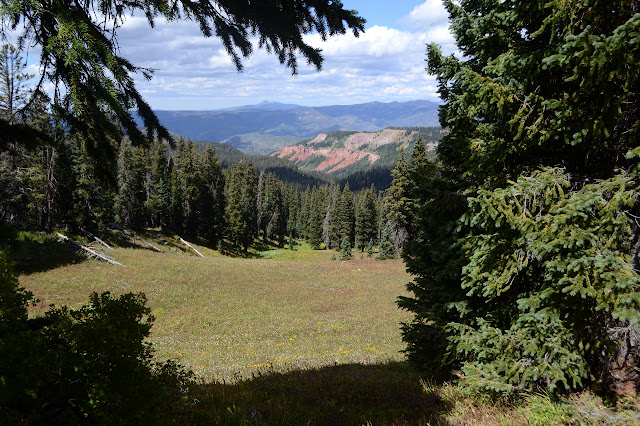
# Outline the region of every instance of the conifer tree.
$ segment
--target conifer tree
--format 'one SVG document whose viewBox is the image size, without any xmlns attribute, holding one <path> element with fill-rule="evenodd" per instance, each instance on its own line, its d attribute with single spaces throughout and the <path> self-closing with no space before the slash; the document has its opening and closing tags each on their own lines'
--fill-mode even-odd
<svg viewBox="0 0 640 426">
<path fill-rule="evenodd" d="M 342 260 L 349 260 L 353 259 L 352 248 L 351 243 L 348 236 L 344 236 L 341 242 L 340 247 L 340 252 L 339 259 Z"/>
<path fill-rule="evenodd" d="M 325 220 L 326 208 L 325 197 L 321 190 L 314 186 L 307 198 L 307 203 L 310 207 L 309 209 L 310 213 L 307 228 L 307 240 L 313 249 L 320 249 L 323 239 L 323 224 Z"/>
<path fill-rule="evenodd" d="M 72 182 L 70 186 L 72 199 L 68 221 L 68 225 L 76 229 L 87 227 L 95 229 L 105 229 L 114 218 L 113 210 L 115 195 L 110 187 L 97 173 L 98 168 L 92 156 L 89 155 L 85 141 L 81 137 L 77 136 L 71 140 L 71 147 L 70 151 L 72 160 L 71 166 Z"/>
<path fill-rule="evenodd" d="M 299 238 L 301 233 L 300 230 L 301 214 L 300 216 L 302 201 L 301 194 L 299 186 L 295 185 L 291 185 L 289 189 L 288 216 L 286 231 L 288 236 L 292 239 Z"/>
<path fill-rule="evenodd" d="M 413 203 L 411 196 L 411 191 L 414 184 L 411 180 L 409 173 L 408 165 L 405 159 L 405 151 L 401 148 L 395 167 L 392 171 L 393 180 L 392 185 L 387 191 L 385 195 L 385 200 L 386 222 L 383 227 L 388 229 L 393 242 L 395 255 L 396 257 L 400 256 L 403 247 L 408 238 L 408 231 Z"/>
<path fill-rule="evenodd" d="M 26 131 L 8 135 L 2 135 L 7 137 L 5 145 L 0 144 L 0 216 L 1 220 L 11 221 L 21 226 L 36 226 L 51 225 L 53 204 L 52 175 L 48 172 L 55 156 L 55 152 L 50 144 L 39 146 L 28 145 L 30 135 Z M 33 130 L 44 136 L 51 132 L 50 118 L 46 110 L 42 95 L 29 104 L 33 89 L 27 83 L 33 76 L 26 72 L 27 63 L 14 46 L 5 44 L 0 50 L 0 120 L 6 120 L 9 125 L 19 127 L 25 122 L 29 122 Z"/>
<path fill-rule="evenodd" d="M 181 159 L 181 166 L 179 175 L 182 186 L 182 208 L 184 219 L 184 232 L 188 235 L 193 237 L 197 236 L 200 229 L 200 224 L 201 214 L 200 210 L 201 184 L 202 178 L 200 174 L 201 169 L 200 164 L 200 157 L 195 142 L 188 140 L 186 143 L 184 152 Z"/>
<path fill-rule="evenodd" d="M 629 340 L 630 327 L 638 325 L 639 281 L 632 257 L 640 236 L 631 215 L 638 216 L 637 185 L 623 170 L 635 169 L 640 123 L 638 107 L 640 47 L 637 42 L 640 19 L 635 2 L 510 2 L 486 0 L 445 4 L 451 16 L 451 27 L 464 58 L 444 57 L 437 46 L 428 46 L 428 69 L 438 77 L 440 94 L 445 102 L 440 111 L 441 125 L 451 130 L 438 147 L 439 163 L 428 165 L 418 181 L 417 237 L 407 246 L 405 261 L 416 278 L 408 287 L 413 296 L 400 298 L 400 306 L 416 314 L 402 329 L 411 359 L 419 364 L 444 371 L 458 370 L 468 385 L 485 390 L 508 393 L 524 389 L 572 390 L 596 382 L 601 388 L 614 378 L 612 369 L 634 368 L 617 362 L 616 345 Z M 625 353 L 639 354 L 638 347 L 625 347 Z"/>
<path fill-rule="evenodd" d="M 242 207 L 243 209 L 243 217 L 245 225 L 245 229 L 243 245 L 246 252 L 253 241 L 258 235 L 257 220 L 256 196 L 258 189 L 258 177 L 257 172 L 252 162 L 248 160 L 245 170 L 245 177 L 243 191 Z"/>
<path fill-rule="evenodd" d="M 349 251 L 354 246 L 355 236 L 355 207 L 353 195 L 350 190 L 349 184 L 346 183 L 340 198 L 340 201 L 338 205 L 337 215 L 337 219 L 339 226 L 338 238 L 340 239 L 340 247 L 345 238 L 346 238 L 349 243 Z"/>
<path fill-rule="evenodd" d="M 201 179 L 200 198 L 199 202 L 200 204 L 199 210 L 201 215 L 200 222 L 200 229 L 199 234 L 206 239 L 215 248 L 222 237 L 224 229 L 224 179 L 221 169 L 219 160 L 215 154 L 213 147 L 209 143 L 202 154 L 200 162 L 200 171 L 199 175 Z"/>
<path fill-rule="evenodd" d="M 138 228 L 141 226 L 142 216 L 141 206 L 138 198 L 142 190 L 142 182 L 135 169 L 134 158 L 131 145 L 129 141 L 125 139 L 121 144 L 118 159 L 118 192 L 115 205 L 116 220 L 129 227 Z"/>
<path fill-rule="evenodd" d="M 150 170 L 150 175 L 149 196 L 147 202 L 147 208 L 150 214 L 150 225 L 157 227 L 168 228 L 170 221 L 170 194 L 170 183 L 169 162 L 165 145 L 161 140 L 156 140 L 152 154 Z"/>
<path fill-rule="evenodd" d="M 225 222 L 227 226 L 226 230 L 229 239 L 234 247 L 238 247 L 244 242 L 245 228 L 242 205 L 243 199 L 243 187 L 245 172 L 243 163 L 234 163 L 227 171 L 225 181 L 226 185 L 225 190 L 225 197 L 227 201 L 225 208 Z"/>
<path fill-rule="evenodd" d="M 377 209 L 375 195 L 375 188 L 372 183 L 371 188 L 363 190 L 359 198 L 356 213 L 356 224 L 355 226 L 356 240 L 358 244 L 356 248 L 362 251 L 370 244 L 373 246 L 373 241 L 377 238 L 378 226 Z"/>
<path fill-rule="evenodd" d="M 383 229 L 381 234 L 379 247 L 378 254 L 375 259 L 382 260 L 391 259 L 396 257 L 394 245 L 392 237 L 392 233 L 391 226 L 387 224 Z"/>
</svg>

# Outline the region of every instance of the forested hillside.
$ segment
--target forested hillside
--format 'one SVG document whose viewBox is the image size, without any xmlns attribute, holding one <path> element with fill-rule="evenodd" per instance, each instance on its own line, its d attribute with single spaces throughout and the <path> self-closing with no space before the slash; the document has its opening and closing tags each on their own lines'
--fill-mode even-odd
<svg viewBox="0 0 640 426">
<path fill-rule="evenodd" d="M 245 251 L 258 240 L 282 246 L 291 239 L 305 239 L 317 248 L 343 249 L 348 258 L 353 248 L 371 253 L 384 241 L 400 238 L 387 230 L 393 214 L 393 192 L 379 192 L 374 185 L 367 182 L 369 175 L 359 177 L 359 184 L 368 183 L 368 187 L 353 193 L 348 182 L 324 179 L 317 173 L 310 175 L 300 171 L 289 161 L 272 157 L 248 156 L 233 148 L 221 144 L 197 143 L 179 138 L 173 150 L 165 142 L 157 141 L 150 147 L 133 147 L 127 138 L 120 143 L 116 164 L 95 163 L 81 138 L 70 138 L 55 149 L 46 146 L 28 150 L 17 147 L 15 151 L 2 154 L 0 177 L 5 184 L 0 202 L 0 213 L 4 221 L 26 229 L 48 229 L 62 227 L 77 232 L 88 230 L 95 233 L 104 232 L 117 225 L 136 230 L 153 228 L 200 240 L 211 247 Z M 399 256 L 399 244 L 396 240 L 393 252 L 385 252 L 382 256 Z M 225 152 L 223 164 L 216 154 L 214 146 Z M 425 144 L 419 139 L 419 151 L 425 154 Z M 404 151 L 399 157 L 404 162 Z"/>
<path fill-rule="evenodd" d="M 412 127 L 408 128 L 398 127 L 391 127 L 384 130 L 375 132 L 337 131 L 326 133 L 322 133 L 302 143 L 284 148 L 271 154 L 271 157 L 287 159 L 292 162 L 302 170 L 310 171 L 323 172 L 335 177 L 347 177 L 355 173 L 365 173 L 371 169 L 386 169 L 390 171 L 394 165 L 400 150 L 411 151 L 419 136 L 426 144 L 428 157 L 433 159 L 438 142 L 446 132 L 437 127 Z"/>
</svg>

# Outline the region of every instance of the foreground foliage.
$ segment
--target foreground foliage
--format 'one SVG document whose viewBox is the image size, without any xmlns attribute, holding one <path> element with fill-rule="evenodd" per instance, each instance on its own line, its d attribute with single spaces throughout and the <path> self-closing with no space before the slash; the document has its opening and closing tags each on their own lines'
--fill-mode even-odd
<svg viewBox="0 0 640 426">
<path fill-rule="evenodd" d="M 78 309 L 52 308 L 42 317 L 34 319 L 27 318 L 27 306 L 34 301 L 33 295 L 19 286 L 7 254 L 0 251 L 0 391 L 0 416 L 9 423 L 41 423 L 68 424 L 87 423 L 150 422 L 161 419 L 165 412 L 183 407 L 187 396 L 181 393 L 181 387 L 188 383 L 190 375 L 174 362 L 154 362 L 151 345 L 145 341 L 149 334 L 153 320 L 144 295 L 130 293 L 114 298 L 107 292 L 91 295 L 89 304 Z"/>
<path fill-rule="evenodd" d="M 587 424 L 599 421 L 633 424 L 639 416 L 636 400 L 620 400 L 614 409 L 605 407 L 599 398 L 584 393 L 559 400 L 547 395 L 505 399 L 485 397 L 458 385 L 430 380 L 431 373 L 415 371 L 403 358 L 398 322 L 410 318 L 406 313 L 394 308 L 393 299 L 409 278 L 399 260 L 381 262 L 368 259 L 332 262 L 328 251 L 314 251 L 300 245 L 296 250 L 274 249 L 264 253 L 262 260 L 224 257 L 205 247 L 198 247 L 208 258 L 138 249 L 117 249 L 111 254 L 127 267 L 111 267 L 97 261 L 86 261 L 20 277 L 20 283 L 41 298 L 79 308 L 90 292 L 127 292 L 132 287 L 149 295 L 149 303 L 156 318 L 150 337 L 158 358 L 170 357 L 194 370 L 201 380 L 189 385 L 189 403 L 186 407 L 165 405 L 163 421 L 196 424 L 298 423 L 325 424 L 404 424 L 556 424 L 573 421 Z M 41 304 L 31 308 L 31 315 L 43 315 L 48 309 Z"/>
<path fill-rule="evenodd" d="M 440 110 L 441 125 L 451 130 L 438 147 L 439 162 L 414 170 L 417 238 L 409 243 L 405 255 L 409 270 L 418 277 L 407 287 L 414 295 L 399 299 L 400 306 L 414 313 L 414 319 L 402 327 L 411 360 L 426 368 L 436 368 L 447 376 L 455 372 L 472 388 L 504 393 L 543 388 L 553 392 L 593 385 L 605 391 L 617 380 L 629 380 L 633 389 L 639 349 L 629 335 L 638 324 L 640 303 L 638 268 L 638 217 L 637 144 L 640 128 L 637 97 L 640 92 L 640 74 L 636 65 L 640 60 L 638 2 L 569 1 L 533 2 L 486 0 L 469 0 L 460 2 L 446 1 L 453 33 L 465 59 L 444 56 L 435 44 L 428 47 L 429 70 L 437 76 L 444 104 Z"/>
</svg>

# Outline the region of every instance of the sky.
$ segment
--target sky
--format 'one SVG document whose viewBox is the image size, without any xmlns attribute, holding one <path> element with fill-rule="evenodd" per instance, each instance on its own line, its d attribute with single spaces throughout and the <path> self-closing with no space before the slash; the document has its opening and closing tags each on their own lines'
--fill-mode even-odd
<svg viewBox="0 0 640 426">
<path fill-rule="evenodd" d="M 419 100 L 438 100 L 435 78 L 425 71 L 426 45 L 432 42 L 438 43 L 446 54 L 455 52 L 454 41 L 448 30 L 447 14 L 439 0 L 342 0 L 344 8 L 356 10 L 367 20 L 364 33 L 357 38 L 350 33 L 329 38 L 324 43 L 317 34 L 305 35 L 305 41 L 323 50 L 324 62 L 320 72 L 301 59 L 297 76 L 292 76 L 291 71 L 279 63 L 276 57 L 256 48 L 252 56 L 243 61 L 245 71 L 238 73 L 217 37 L 205 38 L 193 22 L 185 21 L 168 23 L 158 21 L 152 30 L 143 17 L 130 17 L 118 31 L 120 54 L 136 65 L 155 69 L 154 79 L 147 81 L 141 76 L 136 77 L 137 86 L 147 102 L 155 109 L 178 110 L 207 110 L 254 104 L 264 101 L 288 103 L 312 106 L 357 104 L 376 101 L 385 102 Z"/>
</svg>

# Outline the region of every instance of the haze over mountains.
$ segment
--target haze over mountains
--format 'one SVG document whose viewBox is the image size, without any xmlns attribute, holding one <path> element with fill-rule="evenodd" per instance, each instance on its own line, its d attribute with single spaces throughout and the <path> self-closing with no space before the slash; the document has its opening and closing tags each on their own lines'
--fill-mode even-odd
<svg viewBox="0 0 640 426">
<path fill-rule="evenodd" d="M 394 102 L 388 103 L 374 102 L 365 104 L 312 107 L 263 101 L 259 104 L 213 111 L 173 111 L 161 110 L 155 111 L 161 122 L 167 129 L 194 141 L 222 142 L 244 150 L 270 153 L 323 133 L 340 130 L 355 131 L 372 131 L 381 130 L 390 126 L 405 127 L 425 127 L 438 126 L 438 104 L 430 101 L 419 100 L 408 102 Z"/>
</svg>

